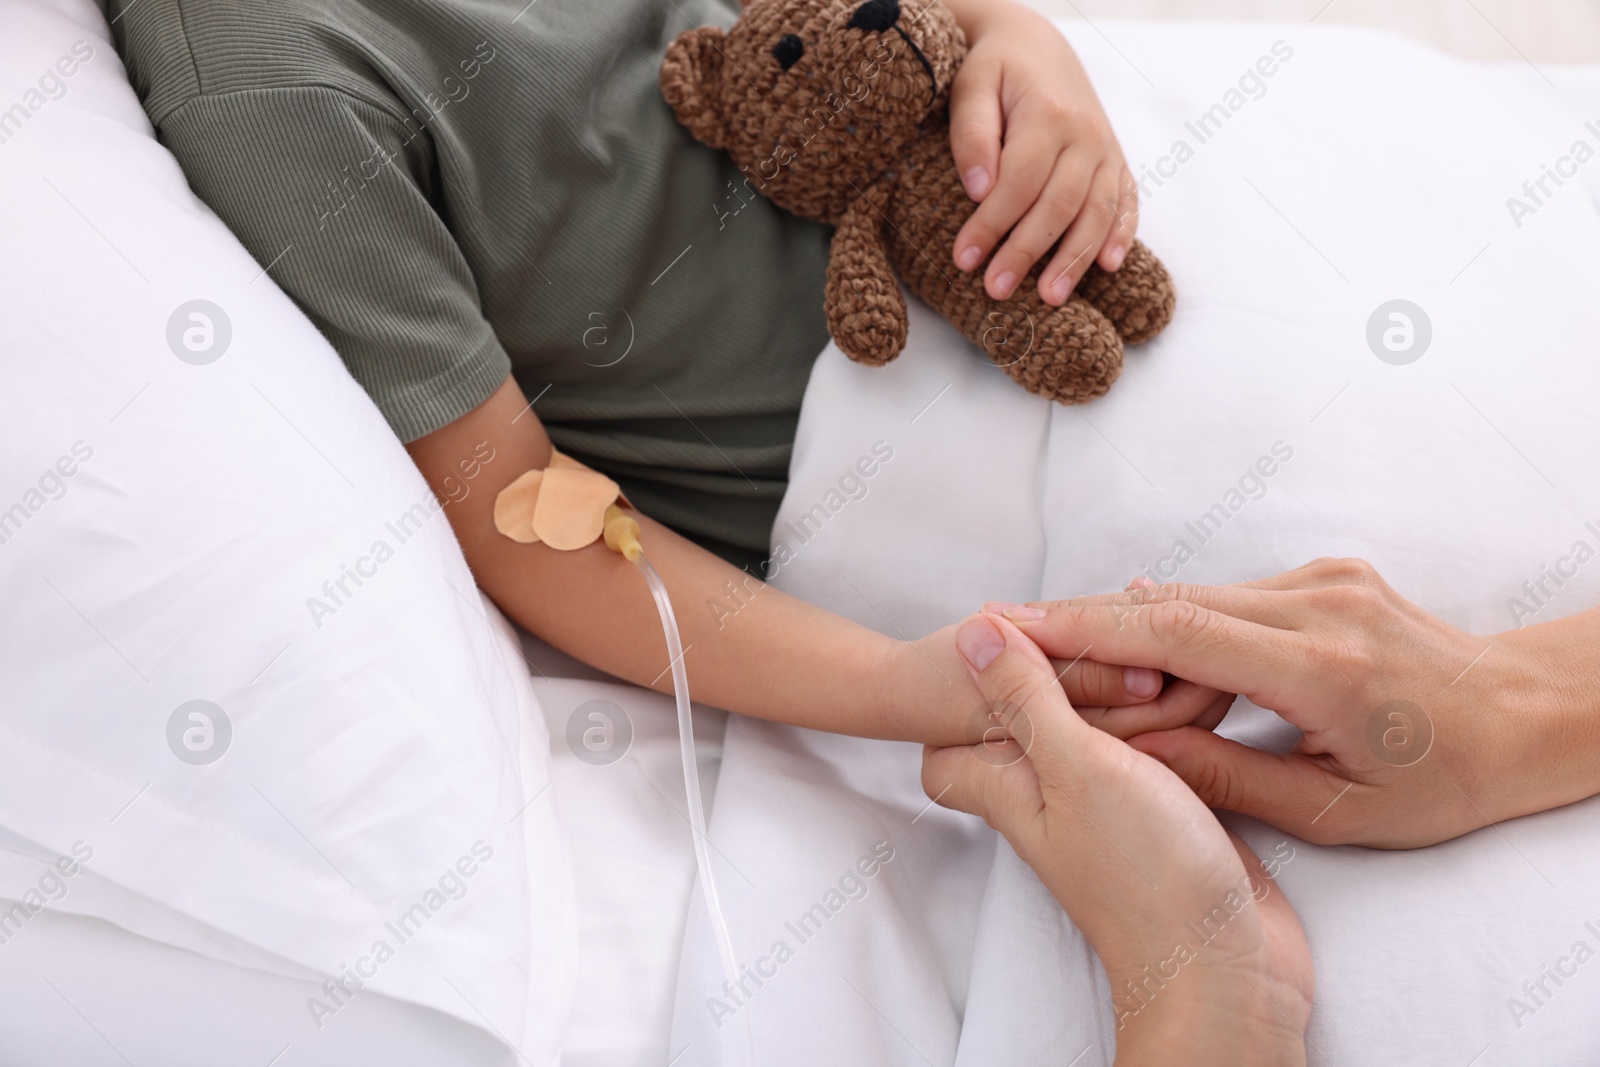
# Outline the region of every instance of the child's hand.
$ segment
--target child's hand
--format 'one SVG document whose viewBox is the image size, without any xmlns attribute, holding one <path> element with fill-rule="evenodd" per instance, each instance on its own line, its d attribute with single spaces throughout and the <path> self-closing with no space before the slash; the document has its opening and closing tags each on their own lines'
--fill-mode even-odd
<svg viewBox="0 0 1600 1067">
<path fill-rule="evenodd" d="M 956 165 L 968 193 L 980 206 L 957 236 L 953 252 L 958 269 L 972 271 L 1010 233 L 987 267 L 984 284 L 991 297 L 1008 300 L 1027 271 L 1059 242 L 1059 248 L 1039 277 L 1038 292 L 1047 304 L 1060 305 L 1096 259 L 1105 270 L 1118 270 L 1132 243 L 1137 223 L 1137 189 L 1101 104 L 1070 45 L 1046 18 L 1009 0 L 949 0 L 971 46 L 951 88 L 951 140 Z"/>
<path fill-rule="evenodd" d="M 957 626 L 947 626 L 914 642 L 894 642 L 881 675 L 880 704 L 893 724 L 888 735 L 942 745 L 978 743 L 996 732 L 991 708 L 969 677 L 956 645 Z M 1082 657 L 1053 663 L 1057 684 L 1082 719 L 1106 733 L 1124 739 L 1140 734 L 1188 726 L 1211 730 L 1223 719 L 1235 696 L 1182 680 L 1166 680 L 1159 670 L 1131 669 Z M 1016 605 L 986 604 L 986 610 L 1025 610 Z"/>
</svg>

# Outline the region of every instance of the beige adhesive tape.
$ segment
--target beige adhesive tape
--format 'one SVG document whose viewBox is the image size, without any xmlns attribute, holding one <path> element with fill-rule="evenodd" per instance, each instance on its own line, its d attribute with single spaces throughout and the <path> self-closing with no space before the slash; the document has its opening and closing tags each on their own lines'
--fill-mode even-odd
<svg viewBox="0 0 1600 1067">
<path fill-rule="evenodd" d="M 574 550 L 592 543 L 602 535 L 605 509 L 617 499 L 619 488 L 612 479 L 591 470 L 553 467 L 546 471 L 534 511 L 533 528 L 542 541 L 559 550 Z"/>
<path fill-rule="evenodd" d="M 574 550 L 591 544 L 603 534 L 605 509 L 622 497 L 619 487 L 613 480 L 558 452 L 553 452 L 548 468 L 528 470 L 497 495 L 494 508 L 495 527 L 500 533 L 520 543 L 544 542 L 559 550 Z"/>
<path fill-rule="evenodd" d="M 544 471 L 540 469 L 531 469 L 520 476 L 509 485 L 497 496 L 494 507 L 494 520 L 497 530 L 506 536 L 521 543 L 534 543 L 540 539 L 532 527 L 536 501 L 539 497 Z"/>
</svg>

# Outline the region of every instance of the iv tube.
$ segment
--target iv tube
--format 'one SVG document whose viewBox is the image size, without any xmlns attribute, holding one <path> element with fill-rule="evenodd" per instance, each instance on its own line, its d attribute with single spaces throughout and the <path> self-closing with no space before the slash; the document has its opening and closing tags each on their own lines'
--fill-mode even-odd
<svg viewBox="0 0 1600 1067">
<path fill-rule="evenodd" d="M 649 586 L 660 617 L 670 660 L 670 667 L 676 705 L 688 809 L 699 876 L 713 931 L 728 980 L 737 987 L 740 976 L 728 926 L 724 915 L 712 870 L 695 748 L 689 691 L 680 634 L 664 582 L 634 540 L 624 555 L 638 565 Z"/>
</svg>

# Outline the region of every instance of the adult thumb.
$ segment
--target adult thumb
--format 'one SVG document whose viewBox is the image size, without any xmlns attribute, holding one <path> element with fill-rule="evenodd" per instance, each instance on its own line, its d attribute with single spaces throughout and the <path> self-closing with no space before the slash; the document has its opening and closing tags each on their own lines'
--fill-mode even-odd
<svg viewBox="0 0 1600 1067">
<path fill-rule="evenodd" d="M 1316 823 L 1350 782 L 1302 757 L 1265 752 L 1202 729 L 1187 726 L 1175 730 L 1147 733 L 1130 738 L 1128 745 L 1161 761 L 1189 786 L 1208 807 L 1246 814 L 1309 840 L 1317 840 Z"/>
<path fill-rule="evenodd" d="M 984 699 L 986 715 L 1020 745 L 1042 778 L 1070 772 L 1077 748 L 1076 731 L 1094 732 L 1073 710 L 1058 682 L 1049 660 L 1029 638 L 1003 617 L 985 613 L 969 617 L 956 632 L 956 646 Z"/>
</svg>

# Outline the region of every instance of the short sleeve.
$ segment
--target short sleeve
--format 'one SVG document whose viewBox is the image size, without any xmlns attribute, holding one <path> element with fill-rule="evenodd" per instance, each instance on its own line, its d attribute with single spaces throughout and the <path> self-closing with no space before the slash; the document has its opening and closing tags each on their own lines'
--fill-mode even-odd
<svg viewBox="0 0 1600 1067">
<path fill-rule="evenodd" d="M 335 89 L 291 86 L 194 97 L 160 120 L 159 136 L 178 160 L 196 194 L 209 205 L 322 331 L 403 441 L 412 441 L 459 418 L 486 400 L 510 373 L 510 361 L 483 314 L 473 274 L 440 213 L 428 135 L 384 110 Z"/>
</svg>

